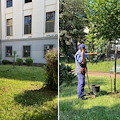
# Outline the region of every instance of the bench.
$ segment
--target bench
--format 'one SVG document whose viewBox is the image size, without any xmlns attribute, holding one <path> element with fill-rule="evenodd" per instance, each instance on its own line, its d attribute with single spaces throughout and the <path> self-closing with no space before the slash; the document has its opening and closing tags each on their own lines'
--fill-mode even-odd
<svg viewBox="0 0 120 120">
<path fill-rule="evenodd" d="M 120 73 L 120 65 L 116 65 L 116 73 Z M 114 64 L 111 71 L 110 69 L 110 72 L 114 72 L 115 68 L 115 66 Z"/>
</svg>

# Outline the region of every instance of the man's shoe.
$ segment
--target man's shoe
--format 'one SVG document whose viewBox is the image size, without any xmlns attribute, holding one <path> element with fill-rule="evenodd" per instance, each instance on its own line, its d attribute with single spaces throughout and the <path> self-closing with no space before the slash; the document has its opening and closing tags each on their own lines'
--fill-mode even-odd
<svg viewBox="0 0 120 120">
<path fill-rule="evenodd" d="M 87 100 L 87 97 L 86 99 L 83 95 L 81 98 L 83 100 Z"/>
</svg>

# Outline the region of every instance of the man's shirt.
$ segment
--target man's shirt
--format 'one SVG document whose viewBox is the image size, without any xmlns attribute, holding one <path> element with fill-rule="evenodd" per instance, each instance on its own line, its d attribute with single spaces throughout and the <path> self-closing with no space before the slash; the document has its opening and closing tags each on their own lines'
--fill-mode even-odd
<svg viewBox="0 0 120 120">
<path fill-rule="evenodd" d="M 81 62 L 81 55 L 78 55 L 77 56 L 77 60 L 80 64 Z M 86 53 L 84 53 L 84 57 L 87 58 L 88 54 Z M 81 54 L 81 51 L 79 49 L 80 54 Z"/>
</svg>

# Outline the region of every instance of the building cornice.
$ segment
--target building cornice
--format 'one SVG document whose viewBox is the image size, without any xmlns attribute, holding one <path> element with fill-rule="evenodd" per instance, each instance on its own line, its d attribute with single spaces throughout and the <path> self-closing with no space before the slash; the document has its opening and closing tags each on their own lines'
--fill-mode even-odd
<svg viewBox="0 0 120 120">
<path fill-rule="evenodd" d="M 8 42 L 19 41 L 26 41 L 39 40 L 51 40 L 58 39 L 58 37 L 38 37 L 36 38 L 27 38 L 15 39 L 4 39 L 0 41 L 4 42 Z"/>
</svg>

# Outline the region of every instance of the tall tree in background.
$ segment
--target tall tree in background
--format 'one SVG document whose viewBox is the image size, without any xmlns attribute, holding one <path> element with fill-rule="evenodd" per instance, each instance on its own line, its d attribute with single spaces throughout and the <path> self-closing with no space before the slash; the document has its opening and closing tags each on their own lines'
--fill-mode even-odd
<svg viewBox="0 0 120 120">
<path fill-rule="evenodd" d="M 67 62 L 69 62 L 68 51 L 68 44 L 67 44 L 68 42 L 70 46 L 71 40 L 71 39 L 75 41 L 74 42 L 76 45 L 76 51 L 77 49 L 77 43 L 79 38 L 82 43 L 84 42 L 85 35 L 84 31 L 85 25 L 85 18 L 86 14 L 84 12 L 84 5 L 83 0 L 60 0 L 60 5 L 59 5 L 60 10 L 59 21 L 59 29 L 60 41 L 59 39 L 60 51 L 65 55 L 66 61 Z"/>
<path fill-rule="evenodd" d="M 86 0 L 85 2 L 85 6 L 88 19 L 89 23 L 89 27 L 90 29 L 88 37 L 87 35 L 88 40 L 87 42 L 92 44 L 94 46 L 98 48 L 97 50 L 101 53 L 105 53 L 105 51 L 108 52 L 107 50 L 111 48 L 110 47 L 109 44 L 113 42 L 115 44 L 116 41 L 119 37 L 120 39 L 120 0 Z M 114 91 L 116 94 L 116 73 L 115 71 L 114 86 Z M 117 48 L 115 51 L 115 70 L 116 68 L 116 60 Z"/>
<path fill-rule="evenodd" d="M 120 0 L 86 0 L 84 1 L 85 7 L 85 11 L 87 15 L 87 18 L 89 22 L 88 27 L 89 25 L 89 33 L 87 37 L 87 44 L 88 44 L 95 47 L 101 52 L 103 52 L 106 50 L 102 50 L 105 46 L 106 48 L 104 49 L 108 49 L 108 44 L 113 43 L 120 38 Z M 93 47 L 92 46 L 91 51 L 93 50 Z M 109 47 L 110 49 L 110 46 Z"/>
</svg>

